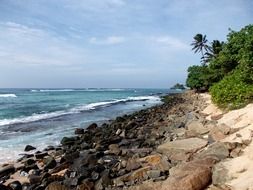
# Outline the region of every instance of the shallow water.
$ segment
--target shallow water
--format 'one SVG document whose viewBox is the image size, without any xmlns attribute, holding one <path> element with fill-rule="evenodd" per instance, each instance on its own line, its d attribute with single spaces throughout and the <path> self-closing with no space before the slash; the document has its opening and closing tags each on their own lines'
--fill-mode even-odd
<svg viewBox="0 0 253 190">
<path fill-rule="evenodd" d="M 3 162 L 16 159 L 27 144 L 31 144 L 41 149 L 49 145 L 57 145 L 63 136 L 68 136 L 73 134 L 75 128 L 84 127 L 93 122 L 100 122 L 107 121 L 121 115 L 133 112 L 145 108 L 161 103 L 159 95 L 166 93 L 172 93 L 177 91 L 171 91 L 167 89 L 0 89 L 0 162 Z"/>
</svg>

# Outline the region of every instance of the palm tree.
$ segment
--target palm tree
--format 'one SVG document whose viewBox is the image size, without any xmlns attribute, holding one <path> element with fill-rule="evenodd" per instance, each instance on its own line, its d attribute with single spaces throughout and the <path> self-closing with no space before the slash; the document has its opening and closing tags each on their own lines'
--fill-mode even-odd
<svg viewBox="0 0 253 190">
<path fill-rule="evenodd" d="M 220 51 L 222 50 L 224 44 L 223 40 L 221 43 L 219 40 L 213 40 L 213 42 L 211 42 L 211 45 L 209 51 L 205 53 L 205 60 L 208 62 L 213 58 L 217 57 Z"/>
<path fill-rule="evenodd" d="M 207 53 L 210 49 L 210 48 L 207 44 L 208 40 L 206 39 L 206 35 L 198 34 L 197 33 L 194 37 L 194 41 L 190 44 L 193 46 L 192 50 L 195 50 L 195 53 L 200 52 L 201 52 L 202 58 L 201 56 L 201 60 L 205 63 L 204 49 Z"/>
</svg>

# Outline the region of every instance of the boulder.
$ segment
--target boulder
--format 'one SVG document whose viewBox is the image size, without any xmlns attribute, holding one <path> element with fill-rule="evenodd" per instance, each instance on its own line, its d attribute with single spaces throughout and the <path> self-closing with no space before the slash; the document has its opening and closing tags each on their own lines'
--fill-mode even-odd
<svg viewBox="0 0 253 190">
<path fill-rule="evenodd" d="M 159 146 L 158 145 L 157 151 L 167 156 L 170 160 L 175 161 L 185 161 L 189 159 L 194 153 L 203 148 L 207 145 L 207 141 L 199 138 L 187 138 L 189 139 L 178 140 L 169 142 L 165 142 L 165 143 Z"/>
<path fill-rule="evenodd" d="M 217 158 L 218 160 L 222 160 L 228 157 L 229 157 L 229 151 L 226 145 L 224 145 L 226 144 L 221 142 L 217 142 L 213 144 L 212 144 L 204 150 L 197 155 L 198 158 L 202 158 L 213 157 Z"/>
<path fill-rule="evenodd" d="M 122 152 L 121 151 L 118 144 L 113 144 L 109 145 L 109 153 L 112 154 L 118 155 Z"/>
<path fill-rule="evenodd" d="M 99 126 L 95 123 L 90 124 L 87 128 L 87 130 L 93 130 L 97 128 Z"/>
<path fill-rule="evenodd" d="M 217 161 L 211 158 L 208 158 L 204 159 L 196 160 L 182 164 L 170 170 L 170 176 L 167 180 L 162 183 L 162 188 L 161 186 L 160 190 L 200 190 L 204 189 L 208 186 L 211 181 L 212 175 L 212 168 L 213 166 Z"/>
<path fill-rule="evenodd" d="M 18 181 L 15 181 L 11 182 L 8 186 L 14 190 L 22 190 L 22 186 L 20 182 Z"/>
<path fill-rule="evenodd" d="M 62 185 L 58 182 L 54 182 L 50 183 L 47 187 L 46 190 L 69 190 L 69 188 L 68 188 L 64 185 Z"/>
<path fill-rule="evenodd" d="M 28 152 L 29 151 L 37 149 L 36 148 L 30 145 L 26 145 L 26 147 L 25 147 L 24 151 Z"/>
<path fill-rule="evenodd" d="M 53 169 L 57 164 L 54 158 L 50 156 L 49 156 L 45 158 L 44 157 L 43 162 L 45 167 L 43 168 L 48 169 Z"/>
<path fill-rule="evenodd" d="M 166 157 L 159 154 L 153 154 L 155 155 L 150 155 L 143 158 L 140 158 L 139 161 L 143 167 L 146 166 L 151 166 L 151 167 L 163 172 L 168 171 L 169 171 L 169 170 L 171 166 L 171 165 Z"/>
<path fill-rule="evenodd" d="M 82 128 L 76 128 L 75 130 L 75 134 L 80 135 L 80 134 L 84 134 L 84 129 Z"/>
<path fill-rule="evenodd" d="M 61 139 L 61 144 L 64 145 L 73 145 L 77 139 L 75 138 L 77 137 L 63 137 L 62 141 Z"/>
<path fill-rule="evenodd" d="M 14 165 L 8 165 L 6 166 L 0 167 L 0 178 L 7 175 L 11 175 L 10 174 L 15 172 L 15 169 Z"/>
<path fill-rule="evenodd" d="M 199 120 L 195 120 L 191 122 L 187 125 L 186 136 L 191 137 L 192 137 L 205 134 L 209 132 L 209 128 L 205 127 Z"/>
</svg>

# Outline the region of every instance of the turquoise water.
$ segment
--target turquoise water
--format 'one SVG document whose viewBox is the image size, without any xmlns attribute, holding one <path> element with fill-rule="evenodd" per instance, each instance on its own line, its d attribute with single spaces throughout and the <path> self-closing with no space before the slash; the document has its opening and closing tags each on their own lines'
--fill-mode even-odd
<svg viewBox="0 0 253 190">
<path fill-rule="evenodd" d="M 81 127 L 85 127 L 93 122 L 103 122 L 121 115 L 135 111 L 161 103 L 159 96 L 165 93 L 173 93 L 173 91 L 166 89 L 0 89 L 0 162 L 16 159 L 23 150 L 26 144 L 31 144 L 41 149 L 49 145 L 57 145 L 63 136 L 72 135 L 75 128 Z"/>
</svg>

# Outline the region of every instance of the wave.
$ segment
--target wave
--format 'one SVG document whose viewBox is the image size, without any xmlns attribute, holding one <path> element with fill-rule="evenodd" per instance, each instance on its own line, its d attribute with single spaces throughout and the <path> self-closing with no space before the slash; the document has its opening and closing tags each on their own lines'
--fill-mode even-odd
<svg viewBox="0 0 253 190">
<path fill-rule="evenodd" d="M 91 88 L 93 89 L 33 89 L 29 91 L 32 92 L 70 92 L 74 91 L 79 92 L 77 91 L 92 92 L 97 92 L 112 91 L 124 91 L 125 89 L 116 88 L 108 89 L 95 89 Z"/>
<path fill-rule="evenodd" d="M 0 94 L 0 98 L 15 98 L 18 97 L 14 94 Z"/>
<path fill-rule="evenodd" d="M 109 101 L 100 102 L 92 103 L 75 107 L 67 110 L 57 111 L 49 113 L 33 114 L 34 115 L 18 118 L 10 119 L 6 119 L 0 120 L 0 126 L 10 125 L 17 124 L 28 123 L 42 120 L 55 118 L 61 116 L 78 113 L 85 111 L 97 109 L 103 107 L 107 107 L 115 104 L 128 102 L 137 101 L 147 101 L 147 100 L 155 103 L 160 101 L 160 98 L 156 96 L 141 96 L 137 97 L 129 97 L 124 99 L 120 99 Z"/>
</svg>

